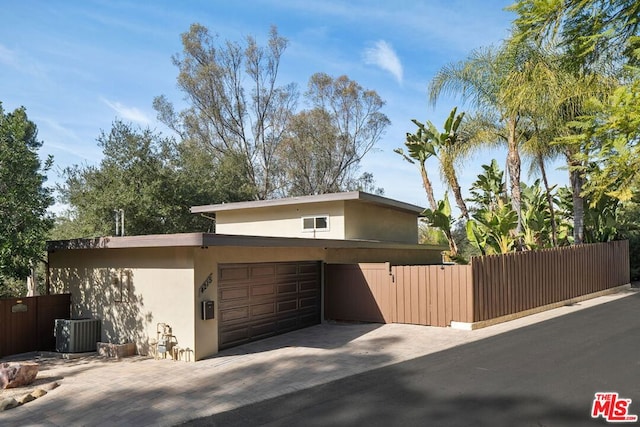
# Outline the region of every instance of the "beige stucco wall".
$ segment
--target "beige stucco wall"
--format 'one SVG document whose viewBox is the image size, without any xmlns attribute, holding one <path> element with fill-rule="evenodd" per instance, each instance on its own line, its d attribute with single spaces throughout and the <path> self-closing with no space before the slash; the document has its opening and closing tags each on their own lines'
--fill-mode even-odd
<svg viewBox="0 0 640 427">
<path fill-rule="evenodd" d="M 262 236 L 359 240 L 372 240 L 416 244 L 418 239 L 417 214 L 372 204 L 348 200 L 320 203 L 278 206 L 240 210 L 221 211 L 216 213 L 216 233 L 222 234 Z M 303 231 L 301 217 L 329 215 L 329 230 L 313 232 Z"/>
<path fill-rule="evenodd" d="M 140 354 L 149 354 L 151 340 L 156 338 L 157 323 L 162 322 L 170 325 L 181 349 L 189 349 L 191 353 L 183 353 L 183 359 L 197 360 L 214 355 L 218 350 L 218 265 L 225 263 L 243 263 L 305 261 L 324 261 L 330 263 L 387 262 L 394 264 L 424 264 L 441 262 L 440 251 L 436 249 L 374 249 L 306 247 L 268 247 L 222 246 L 218 247 L 100 249 L 57 250 L 49 254 L 51 284 L 53 292 L 71 292 L 74 316 L 103 319 L 102 340 L 110 342 L 135 341 Z M 131 275 L 130 290 L 122 302 L 113 281 L 122 274 Z M 201 320 L 201 301 L 210 300 L 215 302 L 215 319 Z"/>
<path fill-rule="evenodd" d="M 320 203 L 279 206 L 232 211 L 221 211 L 216 213 L 216 233 L 221 234 L 280 237 L 316 238 L 329 239 L 345 239 L 344 206 L 344 201 L 333 201 Z M 329 230 L 315 232 L 303 231 L 302 224 L 302 217 L 320 215 L 329 215 Z"/>
<path fill-rule="evenodd" d="M 151 340 L 156 338 L 157 324 L 161 322 L 171 325 L 179 347 L 195 349 L 194 316 L 194 291 L 193 248 L 138 248 L 134 249 L 81 249 L 54 251 L 49 254 L 50 275 L 52 290 L 56 292 L 70 292 L 72 296 L 72 316 L 102 319 L 102 340 L 106 342 L 135 342 L 140 354 L 149 354 Z M 129 292 L 120 297 L 119 286 L 113 282 L 115 278 L 130 276 Z"/>
<path fill-rule="evenodd" d="M 417 215 L 414 213 L 407 212 L 376 205 L 359 203 L 352 201 L 345 201 L 345 238 L 354 240 L 361 239 L 414 244 L 418 244 L 418 236 Z"/>
</svg>

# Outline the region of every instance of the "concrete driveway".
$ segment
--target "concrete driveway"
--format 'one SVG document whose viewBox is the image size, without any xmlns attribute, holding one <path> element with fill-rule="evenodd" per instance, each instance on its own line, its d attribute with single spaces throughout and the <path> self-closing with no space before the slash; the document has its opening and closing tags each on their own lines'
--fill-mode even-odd
<svg viewBox="0 0 640 427">
<path fill-rule="evenodd" d="M 189 426 L 235 426 L 258 425 L 281 426 L 301 425 L 310 426 L 467 426 L 482 427 L 607 425 L 608 421 L 619 423 L 627 420 L 637 426 L 640 416 L 640 294 L 511 331 L 434 354 L 428 355 L 367 372 L 315 387 L 188 423 Z M 603 393 L 598 405 L 594 405 L 595 393 Z M 596 419 L 591 418 L 596 407 Z"/>
<path fill-rule="evenodd" d="M 233 419 L 249 421 L 253 409 L 263 410 L 259 402 L 271 403 L 302 402 L 285 396 L 310 396 L 321 385 L 342 387 L 340 380 L 361 374 L 384 367 L 401 366 L 405 362 L 498 335 L 544 321 L 633 295 L 633 290 L 602 297 L 474 331 L 396 324 L 324 324 L 223 351 L 213 358 L 195 363 L 177 362 L 136 357 L 115 361 L 92 357 L 70 360 L 51 359 L 41 360 L 40 381 L 56 381 L 61 385 L 39 399 L 19 407 L 0 413 L 0 424 L 4 426 L 48 426 L 177 425 L 187 421 L 219 414 L 199 422 L 214 423 L 219 420 L 233 424 Z M 305 415 L 294 411 L 275 414 L 263 421 L 284 425 L 299 422 L 305 418 L 286 418 L 287 414 Z M 329 411 L 317 420 L 341 425 L 340 419 L 328 418 Z M 363 418 L 376 424 L 374 404 L 371 414 Z M 344 418 L 345 424 L 359 424 L 360 418 Z M 522 367 L 533 376 L 539 373 L 523 363 Z M 234 411 L 247 410 L 247 419 Z M 446 388 L 448 381 L 445 377 L 441 386 Z M 319 400 L 318 408 L 324 408 Z"/>
</svg>

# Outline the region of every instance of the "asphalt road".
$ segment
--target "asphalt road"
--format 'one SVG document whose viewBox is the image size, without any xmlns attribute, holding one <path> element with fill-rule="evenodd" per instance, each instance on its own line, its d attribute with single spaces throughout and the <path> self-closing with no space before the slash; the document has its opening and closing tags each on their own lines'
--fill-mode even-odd
<svg viewBox="0 0 640 427">
<path fill-rule="evenodd" d="M 640 415 L 640 293 L 634 295 L 449 350 L 372 371 L 190 422 L 190 426 L 297 426 L 555 426 L 607 425 L 605 419 L 591 419 L 591 410 L 595 392 L 618 392 L 621 398 L 633 399 L 628 409 L 630 414 Z"/>
</svg>

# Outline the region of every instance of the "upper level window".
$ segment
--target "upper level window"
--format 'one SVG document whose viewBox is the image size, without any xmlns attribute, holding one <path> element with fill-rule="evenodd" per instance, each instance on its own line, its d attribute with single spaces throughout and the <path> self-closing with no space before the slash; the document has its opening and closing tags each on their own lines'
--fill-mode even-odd
<svg viewBox="0 0 640 427">
<path fill-rule="evenodd" d="M 319 216 L 307 217 L 303 217 L 302 220 L 303 227 L 303 231 L 329 231 L 329 217 L 326 215 L 321 215 Z"/>
</svg>

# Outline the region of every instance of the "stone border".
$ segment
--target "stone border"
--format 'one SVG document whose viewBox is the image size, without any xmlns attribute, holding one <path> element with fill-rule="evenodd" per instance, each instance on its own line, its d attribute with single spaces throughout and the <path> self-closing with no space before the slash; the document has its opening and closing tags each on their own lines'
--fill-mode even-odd
<svg viewBox="0 0 640 427">
<path fill-rule="evenodd" d="M 26 393 L 17 398 L 11 397 L 0 400 L 0 412 L 14 408 L 35 400 L 45 395 L 50 391 L 58 387 L 60 385 L 57 381 L 47 385 L 43 388 L 38 388 L 33 391 L 29 393 Z"/>
</svg>

